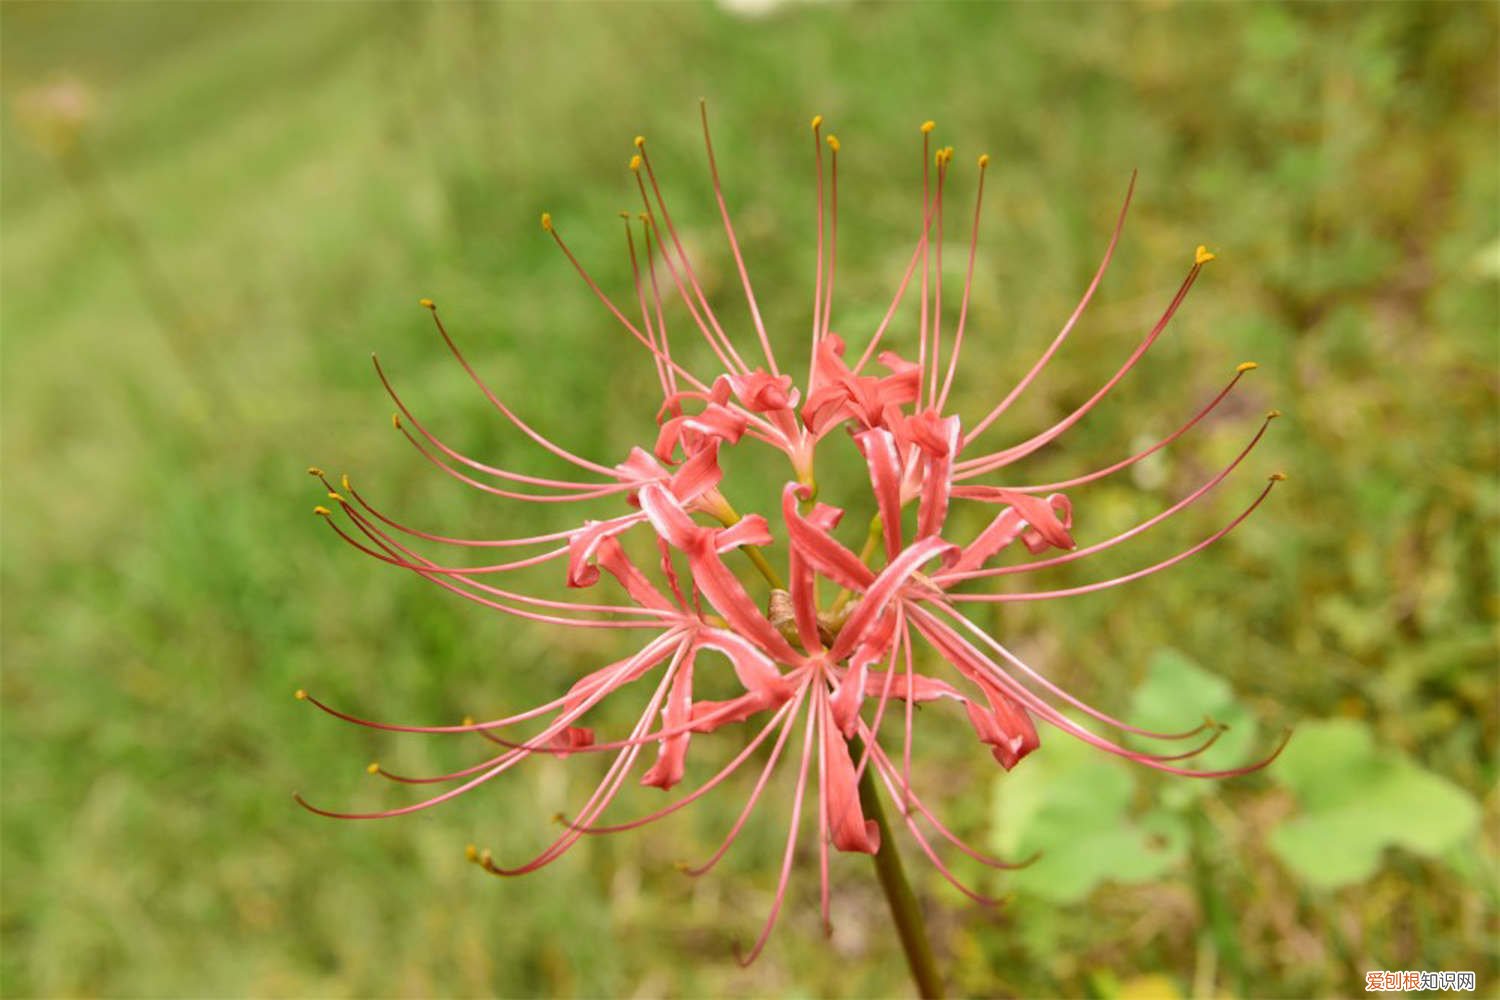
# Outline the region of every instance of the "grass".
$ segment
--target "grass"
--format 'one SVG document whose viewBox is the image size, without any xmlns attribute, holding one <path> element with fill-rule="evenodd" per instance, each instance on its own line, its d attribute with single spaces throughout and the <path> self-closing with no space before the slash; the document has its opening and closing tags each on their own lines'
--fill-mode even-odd
<svg viewBox="0 0 1500 1000">
<path fill-rule="evenodd" d="M 916 220 L 916 124 L 930 116 L 959 151 L 956 198 L 969 197 L 974 154 L 994 154 L 960 412 L 976 414 L 1029 365 L 1087 281 L 1132 168 L 1142 176 L 1119 257 L 1077 340 L 1003 432 L 1024 435 L 1087 397 L 1161 307 L 1199 241 L 1221 254 L 1153 358 L 1035 474 L 1088 469 L 1169 428 L 1246 358 L 1261 362 L 1242 406 L 1141 478 L 1076 498 L 1090 534 L 1135 522 L 1233 452 L 1268 405 L 1288 414 L 1253 471 L 1286 468 L 1292 487 L 1209 556 L 1126 591 L 998 613 L 987 623 L 1067 685 L 1108 708 L 1125 708 L 1152 655 L 1176 647 L 1230 681 L 1265 729 L 1327 716 L 1366 719 L 1382 743 L 1485 800 L 1487 831 L 1440 859 L 1394 850 L 1371 879 L 1333 892 L 1306 888 L 1267 851 L 1267 833 L 1295 805 L 1263 777 L 1216 787 L 1196 812 L 1196 861 L 1148 884 L 1108 884 L 1074 906 L 1019 897 L 997 913 L 972 908 L 911 856 L 954 990 L 979 995 L 1125 995 L 1129 989 L 1265 996 L 1359 993 L 1365 969 L 1465 968 L 1494 983 L 1497 495 L 1494 374 L 1500 203 L 1495 167 L 1497 18 L 1489 5 L 825 5 L 744 20 L 714 6 L 4 5 L 2 22 L 4 441 L 1 993 L 8 995 L 887 995 L 907 989 L 866 861 L 838 857 L 834 937 L 823 939 L 807 862 L 770 950 L 747 972 L 730 959 L 767 907 L 787 804 L 774 803 L 711 877 L 687 880 L 671 864 L 709 854 L 737 808 L 734 790 L 645 833 L 590 841 L 541 875 L 504 883 L 482 878 L 462 857 L 470 840 L 518 858 L 590 787 L 590 762 L 547 760 L 439 811 L 379 825 L 327 823 L 294 808 L 291 790 L 363 808 L 391 798 L 362 774 L 369 758 L 414 771 L 460 760 L 458 748 L 356 733 L 293 702 L 298 685 L 374 717 L 436 721 L 548 699 L 610 652 L 610 643 L 504 622 L 347 552 L 310 515 L 309 461 L 349 473 L 387 505 L 440 530 L 484 536 L 558 524 L 443 483 L 387 429 L 387 405 L 363 355 L 378 350 L 408 396 L 464 448 L 519 468 L 549 468 L 503 429 L 433 339 L 415 299 L 430 294 L 506 397 L 571 448 L 607 458 L 652 435 L 649 374 L 535 226 L 549 209 L 607 288 L 629 287 L 613 212 L 630 204 L 629 137 L 646 131 L 717 303 L 742 326 L 695 134 L 697 97 L 711 100 L 719 153 L 767 318 L 781 344 L 801 343 L 812 268 L 808 115 L 824 113 L 844 143 L 839 325 L 867 329 L 901 268 Z M 13 98 L 62 72 L 94 86 L 99 109 L 82 136 L 95 175 L 80 188 L 27 140 Z M 969 737 L 928 726 L 922 777 L 962 830 L 985 840 L 995 767 Z M 1243 501 L 1232 489 L 1164 535 L 1057 585 L 1141 566 L 1208 532 Z M 161 272 L 182 314 L 166 318 L 146 270 Z"/>
</svg>

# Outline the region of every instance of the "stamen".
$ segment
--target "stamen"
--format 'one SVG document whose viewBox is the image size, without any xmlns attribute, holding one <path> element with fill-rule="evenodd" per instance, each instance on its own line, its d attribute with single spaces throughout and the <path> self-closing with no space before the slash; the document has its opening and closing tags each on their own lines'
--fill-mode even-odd
<svg viewBox="0 0 1500 1000">
<path fill-rule="evenodd" d="M 481 482 L 456 469 L 422 444 L 404 425 L 398 417 L 393 417 L 393 424 L 422 455 L 430 462 L 454 478 L 480 491 L 504 498 L 536 503 L 567 503 L 614 495 L 636 489 L 634 484 L 618 481 L 589 487 L 575 492 L 552 495 L 521 493 Z"/>
<path fill-rule="evenodd" d="M 1132 750 L 1096 734 L 1075 722 L 1041 699 L 980 653 L 964 639 L 920 609 L 914 609 L 914 617 L 923 633 L 942 655 L 962 671 L 964 657 L 969 670 L 982 668 L 986 676 L 1037 716 L 1065 733 L 1107 752 L 1166 773 L 1202 778 L 1232 777 L 1252 772 L 1268 765 L 1278 756 L 1286 742 L 1285 737 L 1271 755 L 1257 762 L 1238 768 L 1210 771 L 1178 767 L 1166 762 L 1172 758 Z M 1013 664 L 1023 664 L 988 637 L 980 635 L 989 645 L 1003 652 Z M 1212 723 L 1204 723 L 1187 735 L 1200 732 Z M 957 646 L 944 646 L 941 640 L 944 636 Z M 938 635 L 931 630 L 935 627 L 943 631 Z"/>
<path fill-rule="evenodd" d="M 771 719 L 741 752 L 723 768 L 701 786 L 682 798 L 638 819 L 613 825 L 574 826 L 581 832 L 592 834 L 608 834 L 626 831 L 650 824 L 690 804 L 705 795 L 736 771 L 767 738 L 774 731 L 780 727 L 781 735 L 773 749 L 773 756 L 779 756 L 779 749 L 791 727 L 781 725 L 797 703 L 787 702 Z"/>
<path fill-rule="evenodd" d="M 809 396 L 816 387 L 818 345 L 821 338 L 821 324 L 824 269 L 824 182 L 822 145 L 819 132 L 823 117 L 817 114 L 810 121 L 815 155 L 816 191 L 815 209 L 816 223 L 815 279 L 812 315 L 812 338 L 808 380 Z"/>
<path fill-rule="evenodd" d="M 648 270 L 656 316 L 656 328 L 659 334 L 662 353 L 665 363 L 670 398 L 678 393 L 676 378 L 676 366 L 672 361 L 662 299 L 655 269 L 655 255 L 653 250 L 651 216 L 645 212 L 638 214 L 642 228 Z M 677 416 L 683 415 L 680 404 L 673 407 L 673 414 Z"/>
<path fill-rule="evenodd" d="M 813 714 L 810 707 L 805 729 L 804 750 L 793 798 L 792 812 L 780 875 L 772 906 L 760 935 L 749 952 L 743 957 L 737 956 L 740 965 L 747 968 L 763 949 L 770 935 L 785 899 L 800 821 L 814 734 Z"/>
<path fill-rule="evenodd" d="M 1135 464 L 1176 441 L 1195 426 L 1224 400 L 1236 386 L 1243 375 L 1260 367 L 1254 362 L 1244 362 L 1237 367 L 1235 375 L 1225 387 L 1189 420 L 1166 437 L 1146 449 L 1110 466 L 1085 475 L 1050 483 L 1010 487 L 1005 487 L 1016 492 L 1047 492 L 1065 489 L 1101 479 Z M 954 497 L 969 498 L 978 498 L 991 488 L 985 487 L 954 486 L 953 493 Z M 982 473 L 976 472 L 954 478 L 971 478 Z M 1270 411 L 1278 416 L 1280 412 Z"/>
<path fill-rule="evenodd" d="M 952 147 L 946 147 L 938 151 L 935 162 L 937 175 L 936 198 L 936 242 L 934 256 L 935 281 L 932 326 L 932 359 L 927 374 L 929 405 L 935 405 L 938 391 L 938 374 L 940 369 L 942 296 L 943 276 L 942 255 L 944 240 L 943 206 L 945 183 L 948 165 L 951 161 Z"/>
<path fill-rule="evenodd" d="M 547 623 L 590 628 L 625 629 L 662 628 L 667 616 L 662 612 L 637 607 L 593 605 L 543 600 L 472 581 L 465 581 L 463 586 L 440 575 L 419 569 L 413 569 L 418 575 L 473 602 L 520 618 Z M 657 621 L 621 621 L 609 619 L 568 618 L 523 610 L 482 596 L 474 591 L 479 591 L 524 604 L 565 610 L 596 611 L 614 614 L 652 614 L 660 616 Z M 382 535 L 385 540 L 376 543 L 389 554 L 398 550 L 412 557 L 414 562 L 422 562 L 422 557 Z M 372 551 L 349 536 L 330 519 L 327 523 L 348 543 L 368 554 L 375 555 Z M 365 533 L 373 538 L 373 526 L 350 507 L 347 511 Z"/>
<path fill-rule="evenodd" d="M 1005 594 L 969 595 L 949 594 L 949 600 L 960 602 L 1004 603 L 1040 600 L 1082 595 L 1128 583 L 1168 568 L 1198 553 L 1223 537 L 1245 520 L 1267 497 L 1276 483 L 1286 478 L 1283 473 L 1272 474 L 1267 485 L 1250 505 L 1229 523 L 1209 537 L 1176 555 L 1144 569 L 1112 579 L 1076 587 L 1050 591 L 1009 593 Z"/>
<path fill-rule="evenodd" d="M 646 177 L 649 181 L 668 236 L 671 240 L 684 274 L 701 310 L 701 319 L 679 278 L 678 282 L 679 290 L 707 337 L 709 333 L 704 321 L 711 327 L 729 357 L 720 359 L 727 369 L 746 375 L 750 370 L 736 350 L 710 307 L 667 209 L 643 140 L 637 143 Z M 671 256 L 665 253 L 665 242 L 662 241 L 663 256 L 676 279 L 676 269 L 671 263 Z M 649 212 L 651 208 L 651 199 L 645 198 L 644 185 L 641 192 Z M 640 183 L 640 172 L 636 171 L 637 179 Z"/>
<path fill-rule="evenodd" d="M 729 244 L 741 281 L 751 316 L 769 368 L 772 375 L 780 375 L 741 252 L 733 229 L 720 181 L 710 135 L 705 101 L 700 100 L 700 114 L 714 191 Z"/>
<path fill-rule="evenodd" d="M 965 448 L 1006 411 L 1048 363 L 1072 330 L 1088 305 L 1105 274 L 1111 261 L 1120 237 L 1136 183 L 1136 174 L 1133 172 L 1116 224 L 1101 262 L 1074 311 L 1052 343 L 1033 367 L 1002 401 L 974 426 L 964 437 L 963 444 Z"/>
<path fill-rule="evenodd" d="M 1054 557 L 1033 562 L 1007 566 L 939 574 L 933 578 L 939 586 L 946 587 L 961 581 L 1028 572 L 1064 564 L 1095 554 L 1136 536 L 1190 506 L 1224 480 L 1249 454 L 1265 435 L 1273 416 L 1268 414 L 1257 432 L 1228 465 L 1202 485 L 1165 510 L 1133 527 L 1104 541 Z"/>
<path fill-rule="evenodd" d="M 435 326 L 444 342 L 466 372 L 494 407 L 531 439 L 553 454 L 582 468 L 613 478 L 613 470 L 578 456 L 554 443 L 533 429 L 513 413 L 474 370 L 447 331 L 435 307 L 432 314 Z"/>
<path fill-rule="evenodd" d="M 955 375 L 962 345 L 973 282 L 985 179 L 990 158 L 988 154 L 983 154 L 978 159 L 979 170 L 970 245 L 965 280 L 961 297 L 960 309 L 955 332 L 953 348 L 941 391 L 937 398 L 936 407 L 940 412 L 944 411 Z"/>
<path fill-rule="evenodd" d="M 1199 274 L 1203 265 L 1195 263 L 1161 317 L 1119 369 L 1090 399 L 1052 427 L 1021 444 L 986 457 L 961 464 L 965 466 L 965 472 L 971 472 L 978 468 L 989 469 L 999 468 L 1034 452 L 1050 443 L 1085 416 L 1134 367 L 1161 335 L 1181 305 Z M 974 431 L 964 439 L 966 443 L 973 437 Z"/>
<path fill-rule="evenodd" d="M 577 529 L 568 529 L 547 534 L 513 539 L 470 539 L 439 535 L 409 527 L 394 520 L 374 507 L 349 483 L 347 475 L 343 483 L 345 491 L 369 514 L 394 529 L 413 536 L 437 543 L 468 547 L 485 547 L 504 548 L 540 544 L 567 539 L 575 533 Z"/>
<path fill-rule="evenodd" d="M 922 388 L 926 381 L 924 376 L 929 366 L 929 258 L 928 221 L 924 221 L 923 236 L 921 243 L 921 266 L 919 324 L 919 347 L 917 363 L 919 368 L 918 394 L 915 403 L 915 410 L 923 410 Z M 923 138 L 922 159 L 922 215 L 925 220 L 930 220 L 935 213 L 940 214 L 940 208 L 934 208 L 931 203 L 929 187 L 930 135 L 935 126 L 935 122 L 927 121 L 920 127 Z"/>
<path fill-rule="evenodd" d="M 549 213 L 543 213 L 543 229 L 551 235 L 559 248 L 588 287 L 613 316 L 655 357 L 661 357 L 661 353 L 639 329 L 629 321 L 611 299 L 597 284 L 574 255 L 563 240 Z M 703 391 L 707 391 L 707 386 L 689 372 L 674 364 L 673 366 L 682 376 Z"/>
<path fill-rule="evenodd" d="M 830 151 L 830 180 L 828 262 L 827 277 L 823 295 L 823 311 L 821 332 L 815 335 L 815 342 L 827 336 L 830 331 L 837 253 L 838 215 L 838 157 L 841 147 L 839 139 L 833 135 L 829 135 L 827 141 Z"/>
<path fill-rule="evenodd" d="M 640 744 L 621 751 L 580 812 L 590 822 L 607 808 L 618 793 L 641 750 Z M 561 857 L 582 835 L 565 825 L 565 830 L 555 841 L 530 861 L 515 868 L 503 868 L 490 862 L 484 866 L 490 873 L 499 876 L 512 877 L 532 872 Z M 638 737 L 656 714 L 690 644 L 685 642 L 680 645 L 648 704 L 632 731 L 632 738 Z"/>
<path fill-rule="evenodd" d="M 664 398 L 671 395 L 666 376 L 666 368 L 657 341 L 647 306 L 631 229 L 631 217 L 629 212 L 621 212 L 620 215 L 623 220 L 632 275 L 632 280 L 647 336 L 654 350 L 653 361 Z"/>
<path fill-rule="evenodd" d="M 799 687 L 783 725 L 781 733 L 759 777 L 738 817 L 718 849 L 700 866 L 680 866 L 685 874 L 695 877 L 705 874 L 716 865 L 736 839 L 759 799 L 775 767 L 788 737 L 795 726 L 797 715 L 805 699 L 808 687 L 806 682 Z M 804 773 L 806 763 L 804 758 Z"/>
</svg>

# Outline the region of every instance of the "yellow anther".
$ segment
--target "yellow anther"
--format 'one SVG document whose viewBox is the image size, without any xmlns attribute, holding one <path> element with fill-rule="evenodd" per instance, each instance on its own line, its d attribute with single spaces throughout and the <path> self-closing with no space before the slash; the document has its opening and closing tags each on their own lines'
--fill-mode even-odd
<svg viewBox="0 0 1500 1000">
<path fill-rule="evenodd" d="M 350 480 L 348 474 L 343 474 L 341 477 L 341 484 L 344 490 L 353 492 L 350 484 Z"/>
<path fill-rule="evenodd" d="M 1275 472 L 1268 477 L 1271 482 L 1279 482 L 1287 480 L 1287 475 L 1283 472 Z"/>
<path fill-rule="evenodd" d="M 1259 366 L 1257 362 L 1250 361 L 1240 363 L 1235 370 L 1239 375 L 1257 369 Z"/>
<path fill-rule="evenodd" d="M 308 696 L 306 691 L 300 688 L 295 691 L 295 699 L 301 701 L 306 700 Z"/>
<path fill-rule="evenodd" d="M 629 163 L 629 167 L 633 172 L 637 172 L 642 168 L 643 159 L 640 154 L 634 154 Z"/>
<path fill-rule="evenodd" d="M 924 134 L 929 134 L 936 128 L 935 121 L 927 120 L 920 127 L 921 132 Z"/>
<path fill-rule="evenodd" d="M 978 159 L 978 166 L 982 169 L 986 169 L 990 161 L 990 156 L 987 154 L 981 154 Z"/>
<path fill-rule="evenodd" d="M 556 824 L 566 826 L 568 822 L 566 816 L 561 812 L 556 812 L 551 816 L 551 821 Z"/>
<path fill-rule="evenodd" d="M 1265 418 L 1267 421 L 1276 419 L 1282 416 L 1280 409 L 1272 409 L 1266 412 Z"/>
<path fill-rule="evenodd" d="M 475 721 L 473 717 L 468 715 L 465 715 L 462 720 L 462 725 L 466 727 L 473 726 Z"/>
<path fill-rule="evenodd" d="M 487 869 L 493 868 L 493 858 L 491 850 L 487 848 L 480 852 L 479 859 L 480 864 Z"/>
<path fill-rule="evenodd" d="M 467 860 L 471 862 L 477 862 L 479 857 L 479 850 L 474 844 L 468 844 L 465 848 L 465 855 Z"/>
<path fill-rule="evenodd" d="M 945 152 L 944 148 L 936 151 L 934 158 L 935 166 L 940 168 L 944 166 L 946 161 Z"/>
<path fill-rule="evenodd" d="M 327 495 L 329 499 L 340 503 L 344 502 L 344 497 L 340 494 L 331 490 Z"/>
<path fill-rule="evenodd" d="M 823 116 L 819 114 L 813 116 L 811 120 L 811 127 L 814 131 L 818 130 L 823 122 Z"/>
<path fill-rule="evenodd" d="M 316 516 L 328 517 L 332 515 L 332 511 L 328 508 L 319 504 L 312 509 Z"/>
<path fill-rule="evenodd" d="M 321 478 L 324 474 L 324 472 L 320 467 L 314 466 L 309 466 L 307 470 L 308 474 L 312 476 Z"/>
<path fill-rule="evenodd" d="M 544 231 L 551 232 L 553 231 L 553 227 L 552 218 L 549 212 L 542 212 L 540 221 L 541 227 Z"/>
<path fill-rule="evenodd" d="M 1199 245 L 1195 251 L 1195 264 L 1202 265 L 1217 258 L 1216 255 L 1208 250 L 1205 245 Z"/>
<path fill-rule="evenodd" d="M 829 135 L 826 141 L 833 152 L 836 153 L 840 151 L 841 145 L 839 139 L 834 135 Z"/>
<path fill-rule="evenodd" d="M 638 149 L 643 149 L 645 142 L 645 137 L 641 135 L 636 135 L 633 141 L 634 146 Z"/>
<path fill-rule="evenodd" d="M 379 762 L 371 762 L 366 769 L 368 774 L 375 775 L 379 773 L 381 769 Z"/>
<path fill-rule="evenodd" d="M 639 213 L 640 220 L 645 224 L 650 225 L 652 221 L 650 213 L 644 211 Z"/>
<path fill-rule="evenodd" d="M 402 425 L 399 413 L 392 412 L 392 427 L 400 431 Z"/>
<path fill-rule="evenodd" d="M 435 309 L 435 304 L 433 300 L 429 298 L 421 298 L 419 301 L 419 306 L 431 310 Z"/>
</svg>

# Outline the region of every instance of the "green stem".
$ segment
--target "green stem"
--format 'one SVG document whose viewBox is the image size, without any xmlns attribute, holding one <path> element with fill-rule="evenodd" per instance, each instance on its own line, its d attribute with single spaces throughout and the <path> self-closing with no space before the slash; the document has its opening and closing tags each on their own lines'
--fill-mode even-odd
<svg viewBox="0 0 1500 1000">
<path fill-rule="evenodd" d="M 746 545 L 740 549 L 773 589 L 785 590 L 786 586 L 779 575 L 757 548 Z M 723 510 L 715 515 L 726 528 L 738 523 L 742 519 L 738 512 L 724 499 Z"/>
<path fill-rule="evenodd" d="M 944 985 L 936 964 L 919 905 L 909 884 L 876 788 L 873 767 L 867 767 L 859 784 L 860 801 L 865 815 L 876 823 L 880 834 L 880 847 L 874 858 L 878 878 L 887 900 L 919 996 L 927 1000 L 945 996 Z"/>
</svg>

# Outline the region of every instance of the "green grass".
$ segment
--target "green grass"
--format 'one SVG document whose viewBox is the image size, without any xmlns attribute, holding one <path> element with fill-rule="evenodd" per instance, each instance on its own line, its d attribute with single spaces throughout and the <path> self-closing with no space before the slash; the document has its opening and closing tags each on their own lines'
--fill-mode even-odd
<svg viewBox="0 0 1500 1000">
<path fill-rule="evenodd" d="M 1473 968 L 1494 989 L 1497 527 L 1495 362 L 1500 195 L 1495 168 L 1497 17 L 1491 5 L 818 5 L 745 21 L 712 6 L 137 5 L 1 7 L 4 487 L 2 992 L 6 995 L 891 995 L 909 988 L 866 860 L 837 857 L 833 939 L 818 927 L 814 856 L 801 860 L 786 914 L 764 958 L 741 972 L 730 949 L 753 938 L 771 895 L 790 790 L 782 785 L 716 873 L 694 882 L 671 866 L 712 852 L 747 783 L 636 835 L 590 840 L 540 875 L 500 883 L 463 862 L 467 841 L 521 858 L 592 785 L 595 762 L 543 760 L 441 810 L 382 824 L 333 824 L 297 810 L 289 793 L 371 808 L 397 793 L 362 773 L 371 758 L 412 771 L 466 760 L 458 745 L 355 732 L 291 699 L 298 685 L 371 717 L 433 722 L 547 700 L 617 646 L 502 619 L 347 551 L 308 512 L 321 497 L 302 467 L 318 462 L 428 528 L 486 537 L 559 527 L 559 515 L 488 502 L 443 479 L 394 435 L 366 354 L 377 350 L 419 411 L 463 448 L 522 469 L 553 470 L 504 428 L 440 347 L 415 299 L 430 294 L 506 399 L 569 447 L 611 462 L 654 433 L 650 371 L 536 227 L 549 209 L 606 288 L 629 288 L 615 211 L 631 207 L 630 137 L 645 132 L 714 299 L 742 336 L 749 328 L 718 232 L 697 133 L 697 98 L 709 98 L 722 168 L 767 319 L 784 350 L 803 343 L 813 266 L 809 115 L 822 112 L 843 141 L 839 325 L 859 342 L 899 274 L 917 223 L 917 124 L 930 116 L 958 149 L 954 204 L 971 197 L 974 155 L 993 154 L 971 337 L 957 404 L 970 419 L 1022 374 L 1071 309 L 1099 254 L 1132 168 L 1142 175 L 1118 259 L 1075 341 L 996 435 L 1018 438 L 1048 424 L 1100 384 L 1167 300 L 1198 242 L 1221 253 L 1148 363 L 1032 472 L 1077 474 L 1167 431 L 1247 358 L 1261 362 L 1236 407 L 1151 471 L 1076 495 L 1083 537 L 1102 537 L 1159 509 L 1236 450 L 1267 406 L 1287 413 L 1243 478 L 1162 534 L 1056 580 L 1059 587 L 1147 564 L 1204 535 L 1240 506 L 1260 474 L 1283 467 L 1292 479 L 1251 522 L 1201 559 L 1124 591 L 996 613 L 985 623 L 1082 696 L 1124 712 L 1154 655 L 1175 647 L 1229 681 L 1262 730 L 1332 716 L 1367 720 L 1379 742 L 1485 800 L 1486 828 L 1438 859 L 1392 850 L 1375 876 L 1337 891 L 1307 888 L 1269 850 L 1270 831 L 1297 808 L 1286 788 L 1264 776 L 1215 787 L 1192 808 L 1193 860 L 1146 884 L 1107 884 L 1073 905 L 1021 893 L 997 913 L 965 903 L 905 844 L 955 993 L 1115 996 L 1128 987 L 1264 996 L 1360 993 L 1365 969 Z M 16 95 L 63 72 L 94 86 L 99 110 L 82 137 L 95 177 L 80 189 L 18 127 Z M 961 831 L 986 842 L 996 767 L 968 735 L 928 722 L 918 757 L 923 783 Z M 1140 781 L 1142 805 L 1172 792 L 1167 782 Z M 698 740 L 693 766 L 708 775 L 715 744 Z M 621 817 L 657 801 L 640 791 L 621 803 Z M 970 873 L 1003 894 L 1005 877 Z"/>
</svg>

